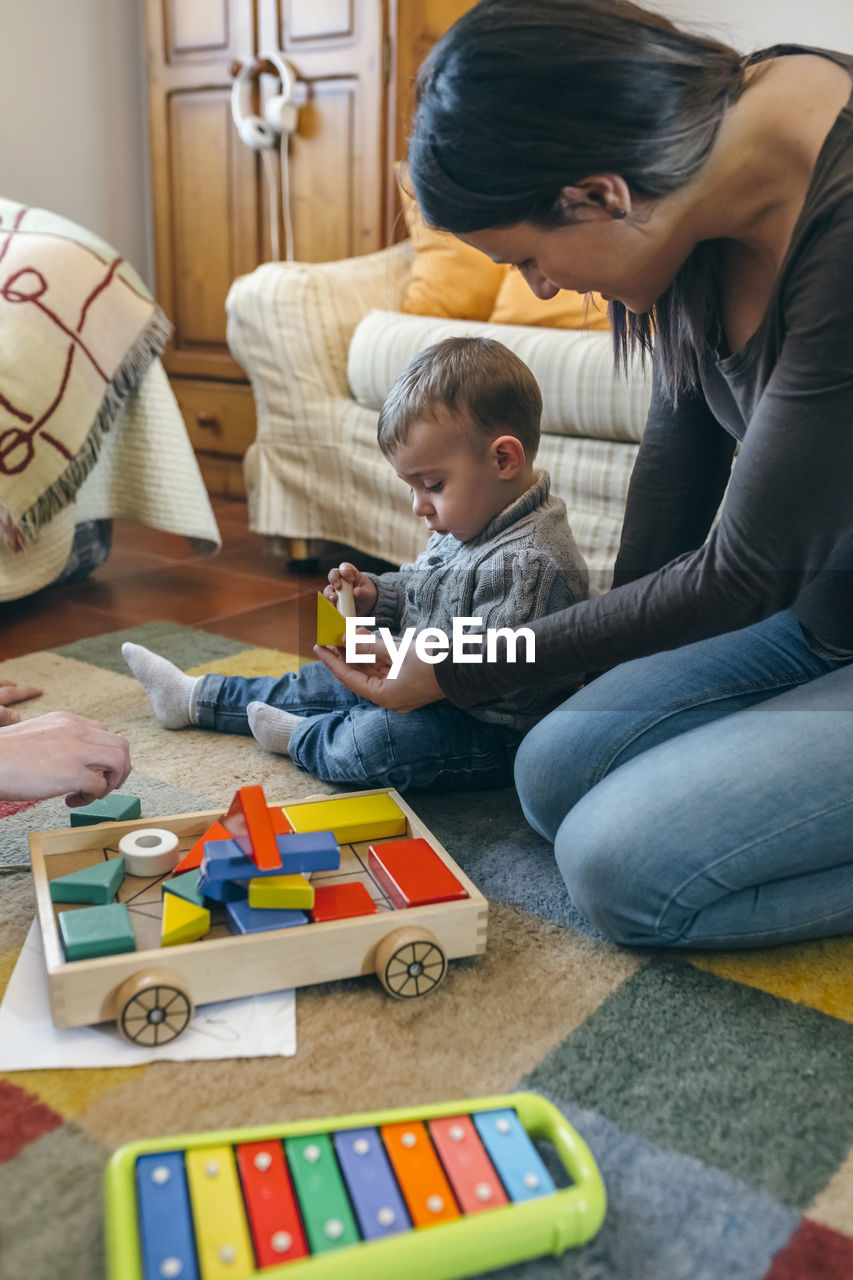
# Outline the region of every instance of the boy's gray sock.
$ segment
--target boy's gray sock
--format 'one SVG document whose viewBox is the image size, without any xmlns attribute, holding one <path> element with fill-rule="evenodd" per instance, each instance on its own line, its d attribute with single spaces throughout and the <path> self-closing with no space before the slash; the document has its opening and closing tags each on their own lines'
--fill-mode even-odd
<svg viewBox="0 0 853 1280">
<path fill-rule="evenodd" d="M 148 693 L 156 718 L 161 726 L 168 729 L 177 729 L 197 724 L 195 705 L 198 687 L 203 677 L 195 677 L 187 675 L 166 659 L 137 644 L 126 642 L 122 646 L 121 652 L 131 671 Z"/>
<path fill-rule="evenodd" d="M 289 743 L 292 732 L 301 721 L 302 717 L 261 702 L 251 702 L 246 709 L 250 729 L 256 741 L 267 750 L 279 754 L 289 754 Z"/>
</svg>

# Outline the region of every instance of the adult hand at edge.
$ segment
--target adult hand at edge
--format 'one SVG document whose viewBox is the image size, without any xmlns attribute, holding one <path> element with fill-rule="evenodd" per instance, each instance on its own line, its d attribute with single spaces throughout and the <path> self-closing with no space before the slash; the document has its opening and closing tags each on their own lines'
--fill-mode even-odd
<svg viewBox="0 0 853 1280">
<path fill-rule="evenodd" d="M 131 769 L 129 746 L 125 738 L 112 732 L 99 722 L 68 712 L 53 712 L 0 728 L 0 798 L 11 800 L 37 800 L 64 794 L 68 807 L 76 807 L 106 795 L 124 782 Z"/>
<path fill-rule="evenodd" d="M 0 707 L 5 707 L 13 703 L 25 701 L 41 696 L 43 691 L 38 688 L 30 686 L 20 686 L 15 681 L 0 680 Z"/>
<path fill-rule="evenodd" d="M 381 648 L 377 643 L 377 662 L 373 664 L 349 664 L 345 661 L 342 650 L 320 646 L 314 646 L 314 653 L 341 683 L 358 695 L 387 709 L 405 713 L 443 699 L 444 695 L 436 678 L 433 665 L 419 658 L 413 645 L 409 647 L 396 678 L 389 677 L 390 659 L 383 660 Z"/>
</svg>

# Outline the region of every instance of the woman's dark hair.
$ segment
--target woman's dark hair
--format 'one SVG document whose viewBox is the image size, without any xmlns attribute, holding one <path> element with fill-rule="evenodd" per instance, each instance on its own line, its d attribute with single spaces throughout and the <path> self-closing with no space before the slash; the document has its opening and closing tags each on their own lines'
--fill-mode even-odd
<svg viewBox="0 0 853 1280">
<path fill-rule="evenodd" d="M 447 32 L 425 61 L 417 81 L 417 106 L 408 151 L 408 176 L 426 221 L 459 234 L 528 221 L 547 227 L 566 222 L 559 191 L 597 172 L 619 173 L 636 196 L 658 199 L 680 188 L 698 172 L 711 151 L 726 110 L 744 89 L 744 59 L 724 44 L 679 30 L 667 19 L 624 0 L 482 0 Z M 710 332 L 717 294 L 716 246 L 704 243 L 696 248 L 650 313 L 634 316 L 620 303 L 610 303 L 615 357 L 623 365 L 632 351 L 650 352 L 654 333 L 663 386 L 674 399 L 680 389 L 695 385 L 697 353 L 718 334 Z"/>
</svg>

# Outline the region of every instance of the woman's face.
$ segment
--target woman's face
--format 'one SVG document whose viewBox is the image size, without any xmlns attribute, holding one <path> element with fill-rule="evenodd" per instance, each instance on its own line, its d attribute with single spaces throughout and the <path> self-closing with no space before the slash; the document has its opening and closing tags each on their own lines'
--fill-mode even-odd
<svg viewBox="0 0 853 1280">
<path fill-rule="evenodd" d="M 614 218 L 605 210 L 595 210 L 570 223 L 548 228 L 527 222 L 461 234 L 457 237 L 498 262 L 516 265 L 534 294 L 544 300 L 552 297 L 562 289 L 600 293 L 608 300 L 620 300 L 631 312 L 642 313 L 648 311 L 672 281 L 687 253 L 677 245 L 678 236 L 668 237 L 646 217 L 638 223 L 630 213 L 624 218 Z"/>
</svg>

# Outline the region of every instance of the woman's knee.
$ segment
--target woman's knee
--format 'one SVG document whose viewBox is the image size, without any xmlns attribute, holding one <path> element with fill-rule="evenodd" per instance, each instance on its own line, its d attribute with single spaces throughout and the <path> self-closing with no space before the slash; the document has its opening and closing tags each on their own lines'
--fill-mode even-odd
<svg viewBox="0 0 853 1280">
<path fill-rule="evenodd" d="M 572 708 L 571 700 L 551 713 L 527 734 L 520 745 L 515 762 L 515 784 L 524 813 L 531 826 L 546 838 L 553 841 L 565 816 L 600 776 L 596 763 L 607 750 L 608 725 L 595 723 L 597 718 L 581 710 Z"/>
<path fill-rule="evenodd" d="M 563 822 L 555 840 L 555 857 L 570 898 L 577 910 L 609 940 L 623 946 L 666 946 L 671 941 L 662 935 L 660 924 L 661 905 L 659 893 L 644 877 L 643 834 L 631 829 L 631 817 L 627 812 L 613 813 L 609 806 L 598 806 L 591 794 Z"/>
<path fill-rule="evenodd" d="M 516 755 L 514 766 L 514 783 L 525 818 L 532 828 L 548 840 L 553 840 L 561 822 L 572 802 L 561 794 L 560 780 L 555 774 L 551 752 L 552 742 L 545 720 L 533 728 L 522 741 Z"/>
</svg>

